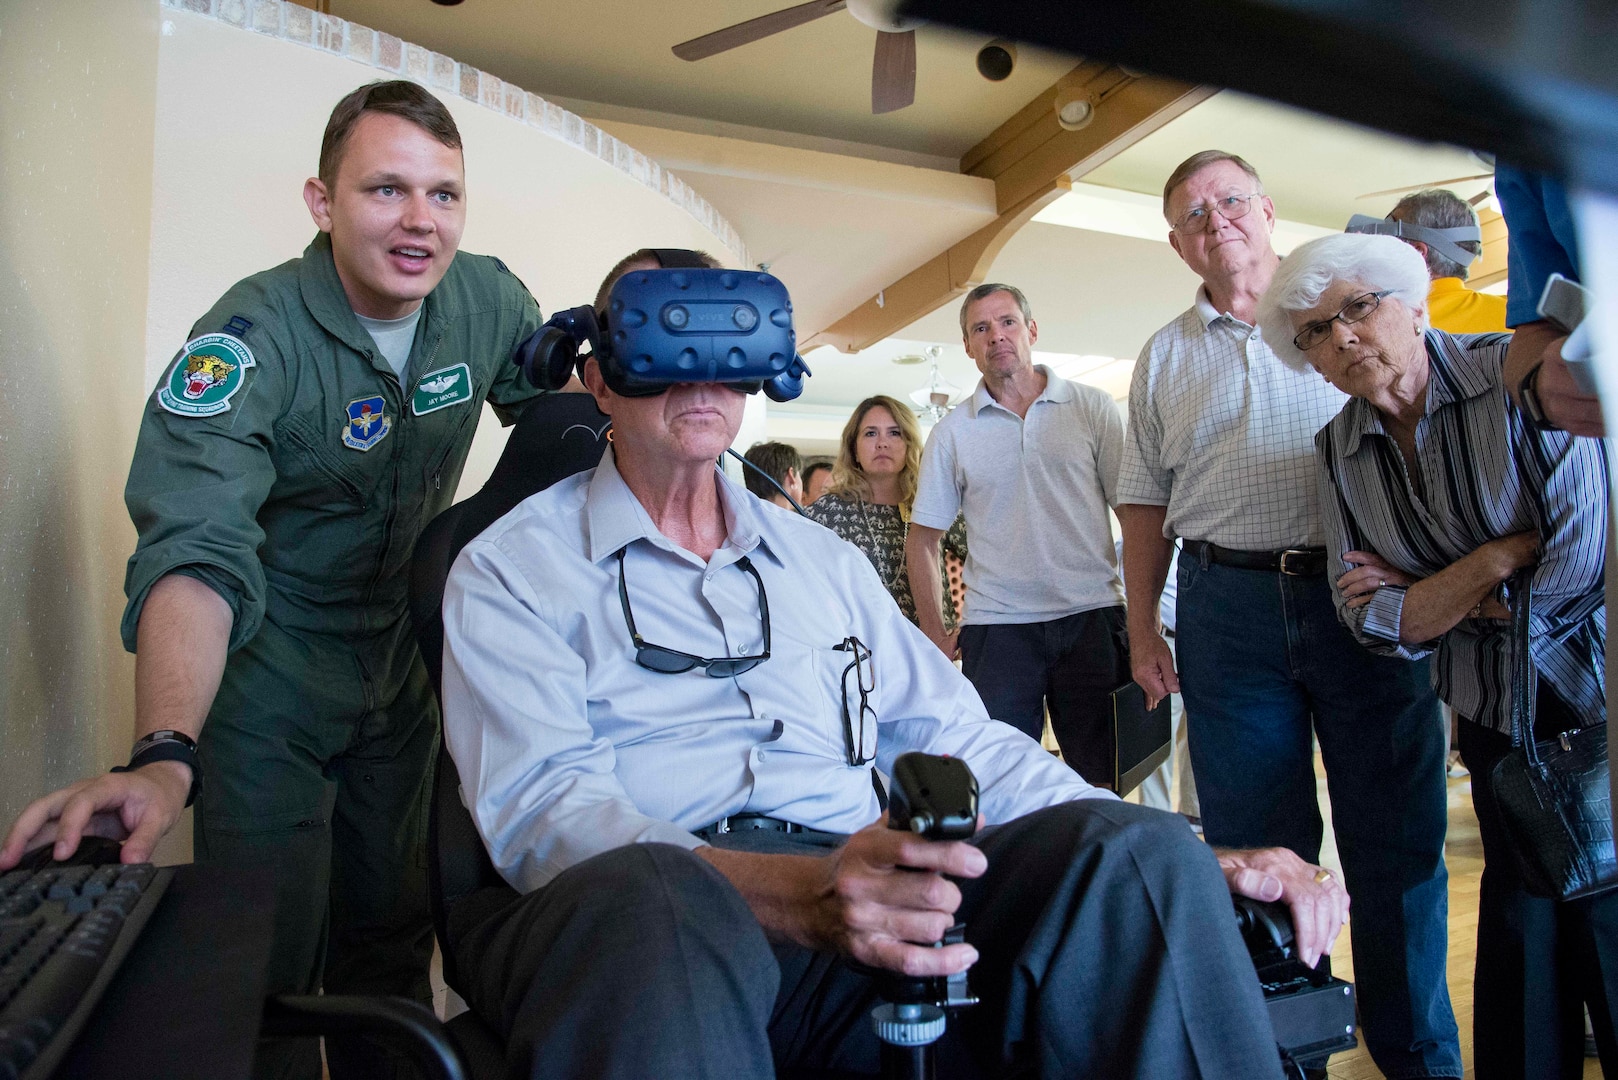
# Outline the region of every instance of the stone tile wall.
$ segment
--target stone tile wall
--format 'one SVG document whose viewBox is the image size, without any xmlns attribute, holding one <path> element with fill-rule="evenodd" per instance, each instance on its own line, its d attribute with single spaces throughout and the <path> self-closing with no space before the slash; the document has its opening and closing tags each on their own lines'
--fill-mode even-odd
<svg viewBox="0 0 1618 1080">
<path fill-rule="evenodd" d="M 736 230 L 711 205 L 671 171 L 574 114 L 491 74 L 393 36 L 283 0 L 161 0 L 163 6 L 209 17 L 244 30 L 268 35 L 367 64 L 383 73 L 416 81 L 441 95 L 456 96 L 504 114 L 547 135 L 573 145 L 624 172 L 682 208 L 750 265 L 745 246 Z"/>
</svg>

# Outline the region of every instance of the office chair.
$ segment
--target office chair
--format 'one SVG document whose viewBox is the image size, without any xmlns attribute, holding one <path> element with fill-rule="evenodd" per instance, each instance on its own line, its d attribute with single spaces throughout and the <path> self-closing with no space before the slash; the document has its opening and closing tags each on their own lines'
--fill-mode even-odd
<svg viewBox="0 0 1618 1080">
<path fill-rule="evenodd" d="M 440 609 L 448 573 L 463 546 L 526 498 L 564 478 L 597 465 L 607 445 L 606 432 L 610 422 L 586 393 L 561 393 L 536 398 L 521 414 L 489 479 L 476 494 L 442 512 L 427 527 L 417 542 L 411 565 L 409 607 L 417 641 L 436 696 L 441 691 L 443 633 Z M 451 913 L 458 908 L 496 907 L 517 896 L 493 868 L 470 814 L 460 799 L 458 771 L 446 747 L 440 745 L 429 810 L 428 868 L 432 918 L 441 947 L 445 982 L 459 992 L 462 984 L 451 946 Z M 504 1049 L 499 1035 L 469 1010 L 446 1024 L 474 1079 L 505 1075 Z"/>
</svg>

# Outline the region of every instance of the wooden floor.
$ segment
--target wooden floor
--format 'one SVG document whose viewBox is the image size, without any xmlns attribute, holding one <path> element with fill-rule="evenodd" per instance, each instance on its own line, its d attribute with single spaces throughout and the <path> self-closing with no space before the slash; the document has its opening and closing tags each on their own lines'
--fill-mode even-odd
<svg viewBox="0 0 1618 1080">
<path fill-rule="evenodd" d="M 1473 1048 L 1472 1025 L 1472 983 L 1479 888 L 1483 858 L 1476 817 L 1472 809 L 1470 778 L 1463 777 L 1448 780 L 1449 818 L 1446 851 L 1449 880 L 1449 923 L 1448 984 L 1459 1030 L 1462 1061 L 1468 1076 L 1472 1076 Z M 1362 1045 L 1359 1049 L 1332 1057 L 1328 1067 L 1328 1076 L 1342 1080 L 1380 1080 L 1383 1076 Z M 1333 953 L 1333 972 L 1344 979 L 1353 980 L 1348 933 L 1342 934 Z M 1328 833 L 1321 863 L 1339 869 L 1334 837 Z M 1586 1059 L 1584 1080 L 1601 1080 L 1602 1074 L 1597 1060 Z M 1316 759 L 1323 813 L 1329 813 L 1324 776 Z"/>
</svg>

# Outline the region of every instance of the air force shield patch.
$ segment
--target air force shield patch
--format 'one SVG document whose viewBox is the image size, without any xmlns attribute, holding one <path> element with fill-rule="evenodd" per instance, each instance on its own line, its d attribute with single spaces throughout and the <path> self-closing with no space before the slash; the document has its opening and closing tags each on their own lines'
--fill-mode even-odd
<svg viewBox="0 0 1618 1080">
<path fill-rule="evenodd" d="M 342 441 L 345 446 L 360 451 L 368 451 L 384 438 L 391 429 L 392 419 L 385 414 L 385 399 L 378 395 L 354 400 L 347 405 L 347 422 L 343 430 Z"/>
</svg>

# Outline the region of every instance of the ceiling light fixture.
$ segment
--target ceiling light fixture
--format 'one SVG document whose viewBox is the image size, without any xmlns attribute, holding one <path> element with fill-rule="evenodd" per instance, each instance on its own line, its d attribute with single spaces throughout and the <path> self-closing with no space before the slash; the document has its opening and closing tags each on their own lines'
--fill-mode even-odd
<svg viewBox="0 0 1618 1080">
<path fill-rule="evenodd" d="M 917 412 L 918 420 L 925 426 L 934 425 L 944 417 L 963 395 L 964 391 L 943 377 L 938 368 L 938 363 L 943 350 L 942 346 L 930 345 L 925 349 L 930 365 L 930 377 L 927 385 L 911 392 L 908 396 L 918 407 Z"/>
<path fill-rule="evenodd" d="M 1058 124 L 1065 130 L 1079 130 L 1089 125 L 1094 119 L 1096 102 L 1089 92 L 1080 88 L 1064 88 L 1057 91 L 1054 103 L 1054 108 Z"/>
</svg>

